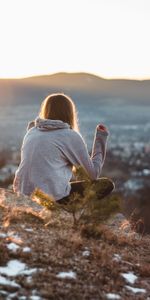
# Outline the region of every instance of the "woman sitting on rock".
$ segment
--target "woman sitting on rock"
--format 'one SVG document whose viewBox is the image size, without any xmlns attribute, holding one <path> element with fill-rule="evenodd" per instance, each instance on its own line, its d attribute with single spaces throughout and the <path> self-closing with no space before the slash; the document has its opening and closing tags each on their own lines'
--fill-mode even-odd
<svg viewBox="0 0 150 300">
<path fill-rule="evenodd" d="M 98 125 L 96 129 L 91 158 L 90 157 L 85 143 L 78 129 L 76 110 L 74 102 L 67 96 L 63 94 L 52 94 L 45 99 L 42 104 L 40 113 L 36 120 L 30 123 L 29 123 L 26 135 L 25 135 L 21 151 L 21 162 L 16 172 L 13 186 L 15 192 L 27 195 L 31 195 L 36 188 L 51 196 L 60 203 L 64 203 L 68 202 L 72 193 L 76 192 L 83 196 L 84 190 L 84 181 L 73 181 L 71 182 L 73 166 L 81 166 L 89 176 L 91 180 L 96 182 L 96 184 L 100 187 L 104 184 L 105 187 L 100 196 L 101 198 L 109 194 L 114 188 L 114 184 L 110 179 L 104 178 L 99 178 L 101 173 L 105 158 L 108 130 L 104 125 Z"/>
</svg>

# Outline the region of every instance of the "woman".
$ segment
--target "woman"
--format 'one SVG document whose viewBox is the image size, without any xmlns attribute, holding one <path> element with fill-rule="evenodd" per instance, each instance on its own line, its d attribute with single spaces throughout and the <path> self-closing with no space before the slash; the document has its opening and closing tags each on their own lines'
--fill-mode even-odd
<svg viewBox="0 0 150 300">
<path fill-rule="evenodd" d="M 96 180 L 99 178 L 105 158 L 107 137 L 108 137 L 108 131 L 106 127 L 102 125 L 97 126 L 93 145 L 92 156 L 90 157 L 88 153 L 87 148 L 83 139 L 78 131 L 77 117 L 75 105 L 69 97 L 63 94 L 52 94 L 45 99 L 42 104 L 39 116 L 35 121 L 30 123 L 26 134 L 24 138 L 21 153 L 21 161 L 15 176 L 14 183 L 14 191 L 27 195 L 31 195 L 36 188 L 38 188 L 47 194 L 52 195 L 56 201 L 60 201 L 59 203 L 69 200 L 69 196 L 74 192 L 78 192 L 79 194 L 83 194 L 84 188 L 83 182 L 70 182 L 72 175 L 72 166 L 82 166 L 92 180 Z M 97 181 L 99 185 L 103 180 L 107 181 L 108 184 L 103 196 L 105 196 L 113 190 L 114 186 L 111 180 L 108 179 L 101 179 Z"/>
</svg>

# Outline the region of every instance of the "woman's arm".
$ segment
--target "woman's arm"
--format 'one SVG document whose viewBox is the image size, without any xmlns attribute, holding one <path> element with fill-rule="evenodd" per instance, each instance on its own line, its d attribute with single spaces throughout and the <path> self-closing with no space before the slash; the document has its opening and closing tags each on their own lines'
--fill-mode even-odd
<svg viewBox="0 0 150 300">
<path fill-rule="evenodd" d="M 93 143 L 92 153 L 91 157 L 97 176 L 99 176 L 102 170 L 103 165 L 105 160 L 107 144 L 107 141 L 109 133 L 107 129 L 104 125 L 98 125 L 96 128 L 95 135 Z"/>
<path fill-rule="evenodd" d="M 104 162 L 106 153 L 106 149 L 108 134 L 109 134 L 107 130 L 100 130 L 97 125 L 97 127 L 95 133 L 95 135 L 93 145 L 91 158 L 88 152 L 87 147 L 82 137 L 79 133 L 75 132 L 69 140 L 69 142 L 66 149 L 64 149 L 63 153 L 71 163 L 72 164 L 76 166 L 82 166 L 88 174 L 93 180 L 97 179 L 100 175 Z M 65 147 L 66 148 L 66 144 Z"/>
</svg>

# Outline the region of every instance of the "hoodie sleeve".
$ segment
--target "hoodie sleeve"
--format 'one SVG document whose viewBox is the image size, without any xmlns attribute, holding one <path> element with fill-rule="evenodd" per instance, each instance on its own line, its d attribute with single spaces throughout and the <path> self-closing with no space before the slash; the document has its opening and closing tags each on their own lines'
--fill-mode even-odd
<svg viewBox="0 0 150 300">
<path fill-rule="evenodd" d="M 106 149 L 108 133 L 99 131 L 96 128 L 95 135 L 93 143 L 92 152 L 91 158 L 90 156 L 86 145 L 82 137 L 79 133 L 75 132 L 74 133 L 71 140 L 70 141 L 65 152 L 64 153 L 67 158 L 70 162 L 72 164 L 76 166 L 82 166 L 90 177 L 93 180 L 97 179 L 100 176 L 104 162 L 106 153 Z"/>
</svg>

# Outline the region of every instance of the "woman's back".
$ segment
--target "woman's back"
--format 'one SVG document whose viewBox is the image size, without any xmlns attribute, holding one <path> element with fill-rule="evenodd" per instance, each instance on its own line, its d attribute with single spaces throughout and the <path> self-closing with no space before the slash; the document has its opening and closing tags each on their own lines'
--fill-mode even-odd
<svg viewBox="0 0 150 300">
<path fill-rule="evenodd" d="M 69 125 L 60 121 L 47 120 L 47 128 L 45 121 L 40 120 L 40 127 L 34 127 L 28 131 L 24 139 L 22 147 L 21 156 L 21 162 L 17 174 L 20 180 L 21 185 L 19 188 L 20 192 L 24 194 L 29 195 L 38 187 L 46 193 L 54 196 L 56 200 L 64 196 L 70 192 L 70 188 L 67 184 L 70 180 L 72 176 L 72 165 L 64 154 L 72 143 L 72 140 L 76 134 L 74 131 L 69 128 Z"/>
<path fill-rule="evenodd" d="M 69 195 L 71 189 L 70 180 L 72 177 L 72 166 L 82 166 L 92 179 L 97 179 L 101 172 L 105 157 L 108 132 L 97 128 L 95 134 L 92 153 L 92 157 L 89 156 L 87 148 L 83 139 L 77 131 L 77 122 L 75 110 L 75 107 L 71 99 L 66 96 L 57 94 L 59 95 L 50 95 L 43 103 L 40 116 L 32 124 L 33 128 L 30 128 L 24 138 L 21 154 L 21 162 L 15 176 L 14 185 L 14 191 L 30 196 L 37 187 L 46 193 L 53 196 L 55 200 L 59 200 Z"/>
</svg>

